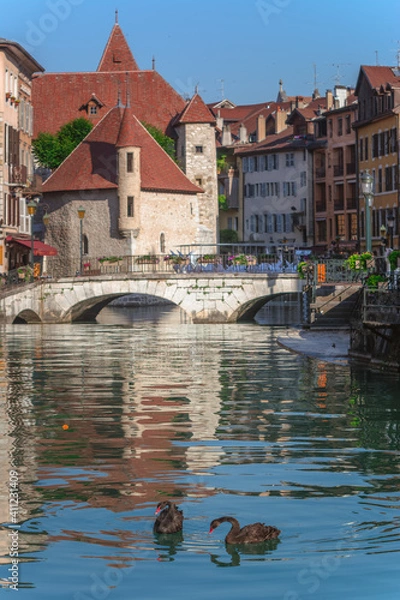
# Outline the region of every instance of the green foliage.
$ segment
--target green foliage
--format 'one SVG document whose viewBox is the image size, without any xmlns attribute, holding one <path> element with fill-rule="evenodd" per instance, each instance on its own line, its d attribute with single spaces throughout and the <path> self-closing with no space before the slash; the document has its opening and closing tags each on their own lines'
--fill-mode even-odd
<svg viewBox="0 0 400 600">
<path fill-rule="evenodd" d="M 220 210 L 227 211 L 229 208 L 226 196 L 223 194 L 219 194 L 218 198 L 219 208 Z"/>
<path fill-rule="evenodd" d="M 237 231 L 230 229 L 222 229 L 220 232 L 220 243 L 237 243 L 239 240 Z"/>
<path fill-rule="evenodd" d="M 352 270 L 367 270 L 367 261 L 372 260 L 372 255 L 369 251 L 364 253 L 360 254 L 355 253 L 348 257 L 345 261 L 345 266 Z"/>
<path fill-rule="evenodd" d="M 159 145 L 163 148 L 166 153 L 176 162 L 175 144 L 174 140 L 165 134 L 158 128 L 143 121 L 142 124 Z"/>
<path fill-rule="evenodd" d="M 313 266 L 310 262 L 302 261 L 298 263 L 297 267 L 297 271 L 298 273 L 300 278 L 303 279 L 305 278 L 307 271 L 313 268 Z"/>
<path fill-rule="evenodd" d="M 119 256 L 110 256 L 108 257 L 102 257 L 98 258 L 98 260 L 101 264 L 105 262 L 111 263 L 115 263 L 121 261 L 123 257 Z"/>
<path fill-rule="evenodd" d="M 56 169 L 69 155 L 82 140 L 86 137 L 93 127 L 91 122 L 83 118 L 78 118 L 64 125 L 60 129 L 55 135 L 44 132 L 39 133 L 38 137 L 32 142 L 33 153 L 40 166 L 52 169 Z"/>
<path fill-rule="evenodd" d="M 378 274 L 372 274 L 366 279 L 366 284 L 369 289 L 377 289 L 378 287 L 378 283 L 383 282 L 387 280 L 385 276 Z"/>
<path fill-rule="evenodd" d="M 217 159 L 217 171 L 220 172 L 224 171 L 226 169 L 227 165 L 227 160 L 226 162 L 227 155 L 225 154 L 221 154 Z"/>
<path fill-rule="evenodd" d="M 395 270 L 397 267 L 397 262 L 400 257 L 400 250 L 394 250 L 388 255 L 388 259 L 390 264 L 390 268 L 391 270 Z"/>
</svg>

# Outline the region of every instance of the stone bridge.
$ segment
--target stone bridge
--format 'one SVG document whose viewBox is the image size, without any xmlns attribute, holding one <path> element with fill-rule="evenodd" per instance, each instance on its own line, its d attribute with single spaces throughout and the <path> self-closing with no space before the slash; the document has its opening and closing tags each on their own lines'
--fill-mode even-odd
<svg viewBox="0 0 400 600">
<path fill-rule="evenodd" d="M 93 320 L 103 307 L 116 298 L 129 294 L 146 294 L 168 300 L 180 307 L 188 314 L 193 323 L 230 323 L 245 319 L 251 319 L 266 301 L 283 294 L 301 292 L 305 282 L 295 274 L 278 273 L 274 274 L 243 273 L 175 274 L 165 274 L 133 273 L 63 278 L 20 285 L 8 290 L 6 286 L 0 297 L 0 322 L 9 324 L 18 322 L 33 323 L 64 323 Z"/>
</svg>

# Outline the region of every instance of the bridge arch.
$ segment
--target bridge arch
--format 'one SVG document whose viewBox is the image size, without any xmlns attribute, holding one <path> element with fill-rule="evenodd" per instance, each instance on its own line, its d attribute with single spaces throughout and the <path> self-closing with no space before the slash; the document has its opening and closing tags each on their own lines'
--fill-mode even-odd
<svg viewBox="0 0 400 600">
<path fill-rule="evenodd" d="M 87 299 L 72 306 L 70 311 L 71 321 L 74 322 L 91 321 L 95 319 L 102 309 L 115 299 L 121 298 L 131 294 L 115 294 Z M 162 300 L 166 299 L 158 296 L 154 296 L 150 296 Z M 138 296 L 143 295 L 149 295 L 142 293 L 134 293 Z"/>
<path fill-rule="evenodd" d="M 32 310 L 30 309 L 24 309 L 19 313 L 17 314 L 12 322 L 14 324 L 34 324 L 41 323 L 42 321 L 38 314 Z"/>
<path fill-rule="evenodd" d="M 112 300 L 130 294 L 144 294 L 167 300 L 180 307 L 189 317 L 193 323 L 229 323 L 248 318 L 253 317 L 265 302 L 282 294 L 297 293 L 302 290 L 303 282 L 296 274 L 280 274 L 273 276 L 262 274 L 243 273 L 225 274 L 216 273 L 200 275 L 176 274 L 119 274 L 85 277 L 62 278 L 28 285 L 11 292 L 0 298 L 0 315 L 5 315 L 7 323 L 13 323 L 17 319 L 24 322 L 64 323 L 92 319 Z"/>
</svg>

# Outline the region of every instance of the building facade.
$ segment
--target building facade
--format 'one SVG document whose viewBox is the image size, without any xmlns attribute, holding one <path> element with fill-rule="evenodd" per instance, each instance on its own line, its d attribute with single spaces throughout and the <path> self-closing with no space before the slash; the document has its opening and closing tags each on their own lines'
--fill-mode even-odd
<svg viewBox="0 0 400 600">
<path fill-rule="evenodd" d="M 33 108 L 31 98 L 32 79 L 33 73 L 43 71 L 41 65 L 20 45 L 11 41 L 0 39 L 0 273 L 5 273 L 13 266 L 9 264 L 9 251 L 6 241 L 8 237 L 18 234 L 30 235 L 30 220 L 26 207 L 26 199 L 34 189 L 34 172 L 31 145 L 33 130 Z M 26 249 L 21 248 L 21 252 L 26 253 Z"/>
<path fill-rule="evenodd" d="M 382 66 L 361 66 L 356 89 L 359 108 L 358 119 L 355 124 L 358 164 L 358 170 L 361 175 L 368 170 L 373 176 L 375 184 L 374 195 L 371 218 L 372 245 L 378 254 L 383 252 L 385 245 L 390 244 L 397 248 L 399 244 L 399 144 L 400 128 L 399 117 L 400 95 L 400 69 Z M 365 201 L 359 188 L 360 216 L 360 237 L 365 240 Z M 388 222 L 393 221 L 393 228 L 389 227 Z"/>
<path fill-rule="evenodd" d="M 323 113 L 315 124 L 316 139 L 321 142 L 314 152 L 314 166 L 313 170 L 314 190 L 315 236 L 315 244 L 317 251 L 323 253 L 338 254 L 355 250 L 359 248 L 357 167 L 356 152 L 356 138 L 353 125 L 357 119 L 357 103 L 351 89 L 340 86 L 336 88 L 333 101 L 329 103 L 329 110 Z"/>
</svg>

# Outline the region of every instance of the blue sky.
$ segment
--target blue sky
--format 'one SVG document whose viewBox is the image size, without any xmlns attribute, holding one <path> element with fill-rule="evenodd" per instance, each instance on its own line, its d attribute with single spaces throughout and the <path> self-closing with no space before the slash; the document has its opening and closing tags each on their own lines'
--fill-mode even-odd
<svg viewBox="0 0 400 600">
<path fill-rule="evenodd" d="M 140 68 L 151 68 L 152 56 L 156 57 L 156 70 L 183 96 L 192 96 L 196 84 L 206 103 L 227 97 L 237 104 L 256 103 L 275 99 L 281 77 L 288 95 L 310 95 L 314 87 L 315 68 L 318 89 L 322 94 L 337 83 L 355 85 L 360 64 L 394 65 L 400 46 L 400 1 L 395 0 L 282 0 L 22 0 L 7 2 L 1 1 L 0 37 L 20 42 L 47 71 L 95 71 L 114 22 L 116 8 L 119 12 L 119 22 Z"/>
</svg>

